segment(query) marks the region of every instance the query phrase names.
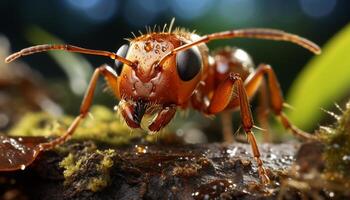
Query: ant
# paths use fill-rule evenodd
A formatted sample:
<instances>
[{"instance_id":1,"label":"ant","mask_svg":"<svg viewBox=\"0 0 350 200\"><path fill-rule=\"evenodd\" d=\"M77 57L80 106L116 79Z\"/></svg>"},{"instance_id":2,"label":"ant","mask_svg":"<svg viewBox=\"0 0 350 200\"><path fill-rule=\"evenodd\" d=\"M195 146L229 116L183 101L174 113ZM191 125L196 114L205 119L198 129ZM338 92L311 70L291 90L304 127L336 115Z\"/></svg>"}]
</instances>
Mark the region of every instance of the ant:
<instances>
[{"instance_id":1,"label":"ant","mask_svg":"<svg viewBox=\"0 0 350 200\"><path fill-rule=\"evenodd\" d=\"M322 52L318 46L305 38L279 30L260 28L243 29L220 32L201 36L183 29L172 30L174 19L168 29L159 32L151 31L129 40L128 44L122 45L115 53L107 51L93 50L65 44L48 44L29 47L7 57L5 61L8 63L20 57L40 52L52 50L59 50L110 57L115 60L114 69L106 64L95 69L80 108L80 113L63 135L51 141L42 143L38 147L38 151L49 150L67 141L81 122L87 115L92 102L97 82L100 76L104 77L109 87L120 101L117 108L123 117L127 125L132 128L140 128L140 124L144 115L156 115L147 128L152 132L158 132L172 120L178 108L183 109L193 108L206 115L214 115L222 112L236 109L240 110L242 125L252 149L253 154L258 166L258 172L261 180L264 184L270 182L262 162L256 140L252 130L254 124L250 108L249 100L260 89L266 74L270 93L269 98L272 110L280 119L282 124L286 129L290 129L294 135L307 139L314 139L314 136L300 130L289 122L288 118L282 111L284 102L276 75L270 65L260 64L256 70L249 55L244 51L238 48L228 48L220 50L213 54L209 54L209 50L205 43L220 39L245 38L251 38L275 40L292 42L303 47L316 54ZM224 138L230 141L230 136L224 134Z\"/></svg>"}]
</instances>

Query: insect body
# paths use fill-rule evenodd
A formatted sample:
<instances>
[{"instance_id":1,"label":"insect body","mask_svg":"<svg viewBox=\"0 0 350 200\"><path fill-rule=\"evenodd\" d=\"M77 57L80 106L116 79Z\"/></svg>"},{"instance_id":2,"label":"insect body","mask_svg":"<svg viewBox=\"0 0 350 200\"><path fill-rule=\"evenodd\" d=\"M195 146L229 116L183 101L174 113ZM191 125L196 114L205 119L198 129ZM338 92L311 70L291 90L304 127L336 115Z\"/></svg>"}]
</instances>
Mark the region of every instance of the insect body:
<instances>
[{"instance_id":1,"label":"insect body","mask_svg":"<svg viewBox=\"0 0 350 200\"><path fill-rule=\"evenodd\" d=\"M253 121L250 109L249 98L254 95L263 81L265 75L267 75L271 106L275 114L279 116L284 126L292 131L295 135L311 139L313 136L303 132L292 125L282 111L283 100L277 79L271 67L263 64L255 70L248 54L241 49L233 48L227 48L210 55L205 43L218 39L225 39L241 37L288 41L300 45L317 54L321 52L319 47L313 43L301 37L278 30L266 29L246 29L221 32L202 36L182 30L173 31L170 30L166 32L153 32L131 39L129 43L120 47L116 53L104 51L86 49L69 45L41 45L27 48L8 57L5 62L10 62L18 57L48 50L60 50L105 56L115 59L115 71L111 66L103 65L95 70L81 106L80 113L64 135L49 142L40 144L40 150L47 150L65 142L74 132L79 123L87 114L93 99L94 92L98 78L102 75L106 80L116 97L120 99L118 109L130 128L139 128L144 114L155 114L154 120L147 126L150 131L157 132L169 123L174 116L178 108L182 109L193 108L207 115L214 115L227 110L240 109L242 124L252 148L253 154L258 164L258 169L262 182L267 183L269 179L266 174L252 129Z\"/></svg>"}]
</instances>

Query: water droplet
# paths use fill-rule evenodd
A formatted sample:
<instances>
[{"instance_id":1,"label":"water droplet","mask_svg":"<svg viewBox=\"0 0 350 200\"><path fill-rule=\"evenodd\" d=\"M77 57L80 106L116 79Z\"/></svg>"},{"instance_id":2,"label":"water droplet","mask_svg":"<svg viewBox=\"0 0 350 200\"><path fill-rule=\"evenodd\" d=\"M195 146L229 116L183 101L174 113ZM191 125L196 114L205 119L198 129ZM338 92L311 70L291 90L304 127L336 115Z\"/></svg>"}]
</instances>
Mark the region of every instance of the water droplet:
<instances>
[{"instance_id":1,"label":"water droplet","mask_svg":"<svg viewBox=\"0 0 350 200\"><path fill-rule=\"evenodd\" d=\"M236 147L232 149L228 149L227 148L226 153L229 154L230 157L232 157L236 155L237 149Z\"/></svg>"},{"instance_id":2,"label":"water droplet","mask_svg":"<svg viewBox=\"0 0 350 200\"><path fill-rule=\"evenodd\" d=\"M147 151L148 147L146 145L146 147L135 145L136 154L137 153L141 153L139 154L144 153L142 154L147 153Z\"/></svg>"},{"instance_id":3,"label":"water droplet","mask_svg":"<svg viewBox=\"0 0 350 200\"><path fill-rule=\"evenodd\" d=\"M149 52L150 51L153 49L153 46L151 42L145 42L144 47L145 51Z\"/></svg>"},{"instance_id":4,"label":"water droplet","mask_svg":"<svg viewBox=\"0 0 350 200\"><path fill-rule=\"evenodd\" d=\"M177 130L176 133L177 136L182 137L184 134L184 130L180 128L180 129Z\"/></svg>"},{"instance_id":5,"label":"water droplet","mask_svg":"<svg viewBox=\"0 0 350 200\"><path fill-rule=\"evenodd\" d=\"M194 194L191 196L198 196L199 194L198 190L197 192L191 194Z\"/></svg>"},{"instance_id":6,"label":"water droplet","mask_svg":"<svg viewBox=\"0 0 350 200\"><path fill-rule=\"evenodd\" d=\"M330 192L329 195L329 197L334 197L335 193L334 195L334 192Z\"/></svg>"},{"instance_id":7,"label":"water droplet","mask_svg":"<svg viewBox=\"0 0 350 200\"><path fill-rule=\"evenodd\" d=\"M167 49L167 47L166 46L162 46L162 50L164 53Z\"/></svg>"},{"instance_id":8,"label":"water droplet","mask_svg":"<svg viewBox=\"0 0 350 200\"><path fill-rule=\"evenodd\" d=\"M350 161L350 155L344 155L342 158L343 161Z\"/></svg>"},{"instance_id":9,"label":"water droplet","mask_svg":"<svg viewBox=\"0 0 350 200\"><path fill-rule=\"evenodd\" d=\"M26 166L22 164L20 167L21 170L25 170Z\"/></svg>"},{"instance_id":10,"label":"water droplet","mask_svg":"<svg viewBox=\"0 0 350 200\"><path fill-rule=\"evenodd\" d=\"M274 154L268 154L267 157L271 159L276 159L278 157Z\"/></svg>"}]
</instances>

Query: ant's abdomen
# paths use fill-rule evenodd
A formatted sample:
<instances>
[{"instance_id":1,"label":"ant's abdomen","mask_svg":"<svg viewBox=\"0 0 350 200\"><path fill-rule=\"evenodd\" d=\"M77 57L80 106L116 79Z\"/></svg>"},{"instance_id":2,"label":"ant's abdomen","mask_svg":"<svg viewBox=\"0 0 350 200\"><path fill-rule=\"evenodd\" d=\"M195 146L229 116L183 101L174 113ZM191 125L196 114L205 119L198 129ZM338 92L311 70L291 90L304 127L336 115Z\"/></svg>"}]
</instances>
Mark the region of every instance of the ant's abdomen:
<instances>
[{"instance_id":1,"label":"ant's abdomen","mask_svg":"<svg viewBox=\"0 0 350 200\"><path fill-rule=\"evenodd\" d=\"M225 47L214 52L212 56L214 62L213 62L211 67L214 68L215 78L215 82L218 83L224 80L229 76L230 72L238 73L240 74L242 79L245 80L248 76L248 75L254 71L254 65L253 61L250 56L247 52L241 49L233 47Z\"/></svg>"}]
</instances>

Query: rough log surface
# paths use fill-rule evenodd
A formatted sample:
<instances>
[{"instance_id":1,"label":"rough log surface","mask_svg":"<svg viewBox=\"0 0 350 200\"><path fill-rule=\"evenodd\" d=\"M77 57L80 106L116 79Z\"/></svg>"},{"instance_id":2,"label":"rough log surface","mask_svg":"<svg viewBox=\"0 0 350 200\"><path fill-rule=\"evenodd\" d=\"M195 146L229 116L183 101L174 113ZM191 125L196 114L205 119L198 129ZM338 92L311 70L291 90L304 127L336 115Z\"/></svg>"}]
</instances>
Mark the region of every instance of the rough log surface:
<instances>
[{"instance_id":1,"label":"rough log surface","mask_svg":"<svg viewBox=\"0 0 350 200\"><path fill-rule=\"evenodd\" d=\"M156 145L147 145L115 148L115 153L111 158L114 164L103 175L107 174L108 184L104 186L100 184L97 191L92 191L91 187L86 187L87 179L101 176L101 172L95 167L103 160L103 154L86 150L91 143L69 143L67 152L73 153L78 158L88 158L81 163L79 172L73 174L66 183L63 174L63 169L59 164L67 154L54 151L44 152L34 164L25 170L0 175L0 180L4 186L0 194L8 199L12 197L27 199L149 199L275 199L279 190L279 179L293 163L298 145L292 144L268 145L261 145L262 157L272 182L270 186L261 186L257 172L256 165L250 154L250 145L237 143L231 145L217 144L185 145L178 146Z\"/></svg>"}]
</instances>

